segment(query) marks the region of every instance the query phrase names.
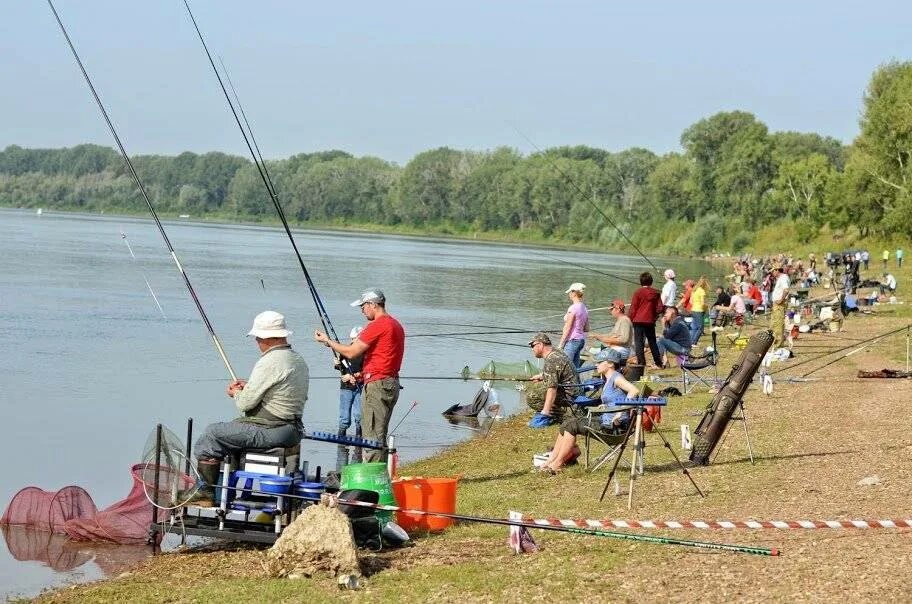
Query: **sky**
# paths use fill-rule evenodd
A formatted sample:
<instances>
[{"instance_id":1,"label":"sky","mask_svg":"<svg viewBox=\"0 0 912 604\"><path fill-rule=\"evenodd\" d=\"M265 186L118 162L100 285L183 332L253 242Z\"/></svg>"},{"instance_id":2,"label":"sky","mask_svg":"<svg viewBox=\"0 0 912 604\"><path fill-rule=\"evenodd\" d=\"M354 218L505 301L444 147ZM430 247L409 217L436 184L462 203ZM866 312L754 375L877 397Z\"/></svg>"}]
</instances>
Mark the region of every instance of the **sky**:
<instances>
[{"instance_id":1,"label":"sky","mask_svg":"<svg viewBox=\"0 0 912 604\"><path fill-rule=\"evenodd\" d=\"M352 2L195 0L191 5L212 52L223 58L267 159L334 148L404 164L417 153L442 146L480 151L508 145L525 153L551 146L584 144L614 151L641 146L658 153L680 150L679 137L688 126L719 111L750 110L773 131L817 132L850 143L857 134L864 90L874 69L887 60L912 60L912 11L907 2L879 1L840 3L815 0L782 2L680 1L655 2L567 1ZM247 151L180 0L56 0L55 4L130 154L221 151L245 156ZM90 142L113 146L113 142L45 1L5 0L0 23L0 146L61 147Z\"/></svg>"}]
</instances>

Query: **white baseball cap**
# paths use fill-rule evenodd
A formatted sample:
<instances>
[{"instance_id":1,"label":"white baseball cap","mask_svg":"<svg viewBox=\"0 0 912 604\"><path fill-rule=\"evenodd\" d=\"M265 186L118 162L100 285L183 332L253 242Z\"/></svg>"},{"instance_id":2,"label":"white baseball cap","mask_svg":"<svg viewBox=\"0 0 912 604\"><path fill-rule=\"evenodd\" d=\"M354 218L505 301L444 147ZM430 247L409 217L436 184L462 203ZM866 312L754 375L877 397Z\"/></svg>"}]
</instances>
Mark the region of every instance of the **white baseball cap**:
<instances>
[{"instance_id":1,"label":"white baseball cap","mask_svg":"<svg viewBox=\"0 0 912 604\"><path fill-rule=\"evenodd\" d=\"M293 332L287 329L285 317L280 313L273 311L265 311L254 317L253 326L247 335L263 339L270 338L284 338L290 336Z\"/></svg>"},{"instance_id":2,"label":"white baseball cap","mask_svg":"<svg viewBox=\"0 0 912 604\"><path fill-rule=\"evenodd\" d=\"M385 296L381 290L375 288L371 288L363 292L358 300L355 301L350 304L353 307L361 306L367 303L376 303L381 304L385 302Z\"/></svg>"},{"instance_id":3,"label":"white baseball cap","mask_svg":"<svg viewBox=\"0 0 912 604\"><path fill-rule=\"evenodd\" d=\"M583 292L586 286L582 283L578 282L573 282L565 292L568 294L572 291Z\"/></svg>"},{"instance_id":4,"label":"white baseball cap","mask_svg":"<svg viewBox=\"0 0 912 604\"><path fill-rule=\"evenodd\" d=\"M676 277L674 270L669 268L670 269L665 270L664 273L664 277L667 279L675 279Z\"/></svg>"}]
</instances>

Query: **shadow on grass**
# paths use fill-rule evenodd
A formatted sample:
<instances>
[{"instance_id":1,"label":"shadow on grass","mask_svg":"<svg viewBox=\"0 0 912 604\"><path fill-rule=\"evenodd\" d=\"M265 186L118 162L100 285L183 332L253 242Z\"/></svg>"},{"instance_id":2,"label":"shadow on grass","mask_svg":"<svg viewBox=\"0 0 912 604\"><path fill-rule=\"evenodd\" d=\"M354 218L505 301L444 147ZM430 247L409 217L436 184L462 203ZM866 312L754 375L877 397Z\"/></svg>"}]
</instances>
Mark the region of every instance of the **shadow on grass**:
<instances>
[{"instance_id":1,"label":"shadow on grass","mask_svg":"<svg viewBox=\"0 0 912 604\"><path fill-rule=\"evenodd\" d=\"M754 454L754 462L782 460L831 456L836 455L849 455L862 453L858 450L847 450L843 451L832 451L797 453L785 455L773 455L767 456ZM660 473L672 471L680 472L682 468L661 448L664 453L657 453L663 457L663 463L651 463L647 457L645 468L647 474L651 472ZM751 463L749 455L720 461L713 461L706 466L695 464L689 461L688 457L680 457L681 461L688 470L692 470L712 466L724 466ZM654 451L659 447L653 447Z\"/></svg>"}]
</instances>

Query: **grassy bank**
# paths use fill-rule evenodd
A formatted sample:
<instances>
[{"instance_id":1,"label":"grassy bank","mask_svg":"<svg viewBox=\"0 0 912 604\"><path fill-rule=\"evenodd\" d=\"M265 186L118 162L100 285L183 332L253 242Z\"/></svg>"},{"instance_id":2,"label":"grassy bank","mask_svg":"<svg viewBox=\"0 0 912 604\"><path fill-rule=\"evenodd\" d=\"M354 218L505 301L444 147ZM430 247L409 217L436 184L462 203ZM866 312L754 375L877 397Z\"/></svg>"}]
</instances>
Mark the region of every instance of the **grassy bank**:
<instances>
[{"instance_id":1,"label":"grassy bank","mask_svg":"<svg viewBox=\"0 0 912 604\"><path fill-rule=\"evenodd\" d=\"M742 424L736 422L712 465L691 470L707 497L699 497L655 435L647 435L646 473L635 482L634 510L626 510L627 496L599 499L608 470L592 473L577 465L553 477L531 472L531 457L551 446L557 429L533 430L526 428L527 414L495 424L490 434L453 446L441 454L403 468L404 475L459 476L458 513L503 518L510 509L535 517L648 519L797 519L908 518L908 484L912 474L912 440L903 423L912 390L912 380L857 380L856 370L900 366L905 357L905 333L886 338L809 376L819 381L789 382L785 377L802 375L836 357L828 357L788 369L816 355L802 352L802 346L842 347L910 323L909 306L876 306L876 314L850 317L842 334L803 334L796 344L796 359L774 365L776 384L773 394L765 397L753 387L745 397L755 461L750 464ZM879 600L912 598L912 585L904 567L912 552L906 531L680 531L652 532L682 538L782 548L783 556L771 558L620 541L605 538L535 531L540 553L517 556L508 551L506 527L462 522L439 536L418 536L413 547L363 556L367 575L360 590L339 592L332 577L292 580L268 579L261 568L262 550L236 549L160 554L129 573L107 581L60 590L41 597L45 602L120 601L240 602L351 601L527 601L531 600L658 601ZM673 399L663 414L662 431L680 457L678 426L686 422L693 428L711 395L704 392ZM739 353L724 345L720 372L724 375ZM877 475L877 485L861 486L859 480ZM626 469L621 486L627 490ZM749 330L762 328L761 319Z\"/></svg>"}]
</instances>

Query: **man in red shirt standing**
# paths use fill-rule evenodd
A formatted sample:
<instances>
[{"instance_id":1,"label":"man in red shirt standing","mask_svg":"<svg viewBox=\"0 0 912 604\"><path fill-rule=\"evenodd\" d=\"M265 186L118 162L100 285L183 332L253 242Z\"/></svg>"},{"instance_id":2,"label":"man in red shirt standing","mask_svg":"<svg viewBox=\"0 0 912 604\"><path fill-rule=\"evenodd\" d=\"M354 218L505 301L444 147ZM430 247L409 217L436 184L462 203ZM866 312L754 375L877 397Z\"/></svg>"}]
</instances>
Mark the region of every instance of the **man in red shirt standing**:
<instances>
[{"instance_id":1,"label":"man in red shirt standing","mask_svg":"<svg viewBox=\"0 0 912 604\"><path fill-rule=\"evenodd\" d=\"M401 324L385 310L385 295L381 290L374 288L365 291L351 306L359 306L369 323L350 344L343 344L332 340L322 331L315 331L314 338L339 354L349 359L363 357L362 368L364 387L362 398L362 429L364 438L379 441L385 445L390 418L400 392L399 375L405 347L405 333ZM367 450L363 459L367 462L383 461L381 451Z\"/></svg>"}]
</instances>

